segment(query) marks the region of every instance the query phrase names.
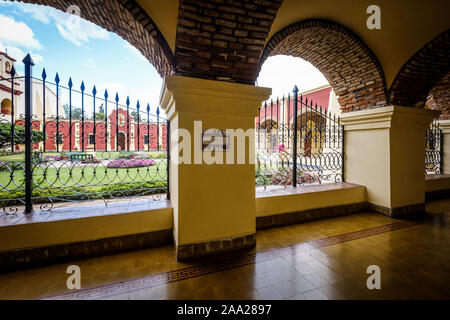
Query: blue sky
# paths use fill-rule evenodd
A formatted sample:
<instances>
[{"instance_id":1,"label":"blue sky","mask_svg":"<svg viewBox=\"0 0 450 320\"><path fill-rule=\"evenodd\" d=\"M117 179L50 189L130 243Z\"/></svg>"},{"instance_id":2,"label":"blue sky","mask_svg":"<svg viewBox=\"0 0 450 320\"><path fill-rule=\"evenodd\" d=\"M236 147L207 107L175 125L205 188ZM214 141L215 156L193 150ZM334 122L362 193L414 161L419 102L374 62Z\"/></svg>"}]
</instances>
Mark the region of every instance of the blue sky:
<instances>
[{"instance_id":1,"label":"blue sky","mask_svg":"<svg viewBox=\"0 0 450 320\"><path fill-rule=\"evenodd\" d=\"M94 84L102 96L106 87L109 91L111 99L117 91L123 102L128 94L134 106L138 98L142 106L150 103L151 108L154 112L159 101L159 94L162 83L162 79L151 64L141 55L139 51L118 36L84 20L80 21L79 27L70 29L70 15L49 7L12 2L0 1L0 50L8 49L8 53L16 59L16 70L23 76L23 67L22 58L30 52L36 64L33 70L35 76L40 76L45 66L49 81L53 81L57 71L62 84L66 85L71 75L75 87L79 88L83 79L87 89L90 93Z\"/></svg>"},{"instance_id":2,"label":"blue sky","mask_svg":"<svg viewBox=\"0 0 450 320\"><path fill-rule=\"evenodd\" d=\"M49 7L0 0L0 50L8 49L8 53L18 60L16 67L19 73L23 74L22 58L29 52L35 61L34 76L40 76L45 66L49 79L53 81L57 71L63 84L67 85L70 75L77 89L83 79L87 89L90 93L94 84L101 95L107 88L112 101L117 91L123 104L126 96L130 96L131 104L135 107L137 98L143 106L149 102L153 113L158 105L162 79L154 68L139 51L118 36L82 19L74 23L73 16ZM302 92L328 83L322 74L309 63L298 58L283 56L269 57L263 67L257 82L258 86L272 87L274 97L283 95L297 85Z\"/></svg>"}]
</instances>

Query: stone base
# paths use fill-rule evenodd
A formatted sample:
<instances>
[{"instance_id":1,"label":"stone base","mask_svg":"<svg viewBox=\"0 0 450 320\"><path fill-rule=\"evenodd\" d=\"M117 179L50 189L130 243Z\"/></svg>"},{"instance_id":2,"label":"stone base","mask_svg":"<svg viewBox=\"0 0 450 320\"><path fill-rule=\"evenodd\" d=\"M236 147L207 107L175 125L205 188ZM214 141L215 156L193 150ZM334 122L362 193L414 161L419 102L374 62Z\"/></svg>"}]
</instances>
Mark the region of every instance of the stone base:
<instances>
[{"instance_id":1,"label":"stone base","mask_svg":"<svg viewBox=\"0 0 450 320\"><path fill-rule=\"evenodd\" d=\"M367 203L365 202L353 204L308 210L304 211L281 214L259 217L256 218L256 229L260 230L279 226L296 224L306 222L322 219L332 218L347 215L358 213L367 210Z\"/></svg>"},{"instance_id":2,"label":"stone base","mask_svg":"<svg viewBox=\"0 0 450 320\"><path fill-rule=\"evenodd\" d=\"M5 252L0 252L0 272L8 272L28 268L85 258L94 257L138 249L155 247L173 244L173 239L172 230L159 231L97 240L52 246L13 251Z\"/></svg>"},{"instance_id":3,"label":"stone base","mask_svg":"<svg viewBox=\"0 0 450 320\"><path fill-rule=\"evenodd\" d=\"M391 208L378 205L371 203L368 204L369 209L386 216L393 218L414 218L423 217L425 214L425 203L417 204L395 208Z\"/></svg>"},{"instance_id":4,"label":"stone base","mask_svg":"<svg viewBox=\"0 0 450 320\"><path fill-rule=\"evenodd\" d=\"M207 256L221 253L233 251L241 249L250 248L254 248L256 245L256 234L251 234L246 236L223 240L219 240L215 241L198 243L186 245L180 245L176 247L176 255L178 261L185 261Z\"/></svg>"}]
</instances>

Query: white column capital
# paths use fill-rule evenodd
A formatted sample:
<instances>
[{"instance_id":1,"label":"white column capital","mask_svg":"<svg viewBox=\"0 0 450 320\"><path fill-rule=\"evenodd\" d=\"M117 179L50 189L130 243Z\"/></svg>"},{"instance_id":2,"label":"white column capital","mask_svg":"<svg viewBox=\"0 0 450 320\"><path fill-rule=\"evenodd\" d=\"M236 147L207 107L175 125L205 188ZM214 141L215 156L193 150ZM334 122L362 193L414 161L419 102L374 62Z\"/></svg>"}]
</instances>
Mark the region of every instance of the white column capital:
<instances>
[{"instance_id":1,"label":"white column capital","mask_svg":"<svg viewBox=\"0 0 450 320\"><path fill-rule=\"evenodd\" d=\"M270 97L272 90L271 88L258 87L250 85L211 80L200 79L174 75L169 75L165 77L160 98L160 105L171 120L175 112L180 112L196 114L210 114L241 117L256 117L262 101L266 100Z\"/></svg>"},{"instance_id":2,"label":"white column capital","mask_svg":"<svg viewBox=\"0 0 450 320\"><path fill-rule=\"evenodd\" d=\"M442 130L443 134L450 134L450 120L438 120L439 128Z\"/></svg>"},{"instance_id":3,"label":"white column capital","mask_svg":"<svg viewBox=\"0 0 450 320\"><path fill-rule=\"evenodd\" d=\"M358 111L348 113L341 115L341 122L344 126L346 131L391 128L394 126L404 126L404 125L421 128L428 127L432 120L438 117L440 113L440 111L409 107L393 106L386 106L388 107L383 107Z\"/></svg>"}]
</instances>

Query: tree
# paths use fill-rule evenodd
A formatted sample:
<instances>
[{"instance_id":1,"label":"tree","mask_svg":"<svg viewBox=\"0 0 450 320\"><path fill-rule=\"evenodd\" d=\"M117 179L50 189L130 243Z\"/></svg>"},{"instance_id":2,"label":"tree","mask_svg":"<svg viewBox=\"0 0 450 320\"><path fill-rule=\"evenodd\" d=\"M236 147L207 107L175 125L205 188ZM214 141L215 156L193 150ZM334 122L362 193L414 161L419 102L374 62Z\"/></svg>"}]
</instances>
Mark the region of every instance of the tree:
<instances>
[{"instance_id":1,"label":"tree","mask_svg":"<svg viewBox=\"0 0 450 320\"><path fill-rule=\"evenodd\" d=\"M0 123L0 149L6 148L11 146L11 125L8 123ZM15 125L14 128L14 144L18 145L19 144L25 144L25 126ZM32 130L32 143L38 143L44 140L44 133L40 131L36 130Z\"/></svg>"},{"instance_id":2,"label":"tree","mask_svg":"<svg viewBox=\"0 0 450 320\"><path fill-rule=\"evenodd\" d=\"M72 106L72 111L71 118L77 120L81 120L82 116L82 109L77 107ZM63 107L67 118L69 118L70 110L70 108L68 104L64 104Z\"/></svg>"},{"instance_id":3,"label":"tree","mask_svg":"<svg viewBox=\"0 0 450 320\"><path fill-rule=\"evenodd\" d=\"M95 119L98 120L105 120L105 116L104 113L95 113ZM93 112L93 116L94 118L94 114Z\"/></svg>"}]
</instances>

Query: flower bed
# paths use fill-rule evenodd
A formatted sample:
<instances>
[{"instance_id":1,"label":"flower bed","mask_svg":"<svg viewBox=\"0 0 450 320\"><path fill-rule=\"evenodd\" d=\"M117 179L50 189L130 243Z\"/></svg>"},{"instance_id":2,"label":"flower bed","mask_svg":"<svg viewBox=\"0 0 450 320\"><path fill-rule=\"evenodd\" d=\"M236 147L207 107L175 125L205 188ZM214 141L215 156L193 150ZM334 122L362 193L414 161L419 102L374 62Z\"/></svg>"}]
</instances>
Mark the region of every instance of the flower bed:
<instances>
[{"instance_id":1,"label":"flower bed","mask_svg":"<svg viewBox=\"0 0 450 320\"><path fill-rule=\"evenodd\" d=\"M132 168L145 167L152 166L156 164L154 160L150 159L116 159L108 163L107 167L110 168Z\"/></svg>"},{"instance_id":2,"label":"flower bed","mask_svg":"<svg viewBox=\"0 0 450 320\"><path fill-rule=\"evenodd\" d=\"M45 156L44 159L49 160L60 161L62 160L62 156L57 155L53 156L51 155L47 155L49 156Z\"/></svg>"}]
</instances>

